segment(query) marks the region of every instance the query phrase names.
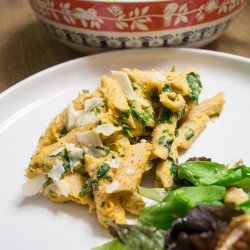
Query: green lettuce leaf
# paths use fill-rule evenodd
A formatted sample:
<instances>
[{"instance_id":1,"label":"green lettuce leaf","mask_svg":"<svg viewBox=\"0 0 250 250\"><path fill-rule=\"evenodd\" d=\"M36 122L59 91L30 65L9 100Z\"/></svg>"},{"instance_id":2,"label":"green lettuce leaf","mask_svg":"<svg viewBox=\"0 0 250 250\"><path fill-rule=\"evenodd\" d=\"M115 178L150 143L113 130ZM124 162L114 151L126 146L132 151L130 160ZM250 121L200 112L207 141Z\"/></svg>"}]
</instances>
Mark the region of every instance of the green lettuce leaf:
<instances>
[{"instance_id":1,"label":"green lettuce leaf","mask_svg":"<svg viewBox=\"0 0 250 250\"><path fill-rule=\"evenodd\" d=\"M160 229L168 229L171 225L175 218L185 216L189 210L197 205L205 204L210 205L215 204L219 205L223 199L226 191L226 188L218 186L207 186L205 187L183 187L169 192L169 194L163 199L161 203L141 209L140 215L139 219L142 224L146 225L153 226Z\"/></svg>"},{"instance_id":2,"label":"green lettuce leaf","mask_svg":"<svg viewBox=\"0 0 250 250\"><path fill-rule=\"evenodd\" d=\"M236 208L243 211L244 213L249 214L250 214L250 200L244 202L240 204L239 204L235 207L238 207Z\"/></svg>"},{"instance_id":3,"label":"green lettuce leaf","mask_svg":"<svg viewBox=\"0 0 250 250\"><path fill-rule=\"evenodd\" d=\"M127 246L129 250L141 249L146 250L163 250L164 248L165 241L166 231L160 230L154 227L147 226L138 224L139 225L133 225L119 224L111 223L109 226L109 230L111 234L119 239Z\"/></svg>"},{"instance_id":4,"label":"green lettuce leaf","mask_svg":"<svg viewBox=\"0 0 250 250\"><path fill-rule=\"evenodd\" d=\"M165 196L170 192L163 188L151 188L139 187L138 189L138 193L145 197L153 200L159 202L161 202Z\"/></svg>"},{"instance_id":5,"label":"green lettuce leaf","mask_svg":"<svg viewBox=\"0 0 250 250\"><path fill-rule=\"evenodd\" d=\"M240 187L247 190L249 193L250 189L250 169L244 165L239 166L231 169L226 169L225 165L214 162L200 161L190 161L181 164L178 169L178 178L187 180L193 184L193 185L200 186L214 185L223 186L227 187L232 186Z\"/></svg>"},{"instance_id":6,"label":"green lettuce leaf","mask_svg":"<svg viewBox=\"0 0 250 250\"><path fill-rule=\"evenodd\" d=\"M120 241L116 239L112 241L105 244L104 245L93 248L92 250L128 250L127 246L120 242Z\"/></svg>"}]
</instances>

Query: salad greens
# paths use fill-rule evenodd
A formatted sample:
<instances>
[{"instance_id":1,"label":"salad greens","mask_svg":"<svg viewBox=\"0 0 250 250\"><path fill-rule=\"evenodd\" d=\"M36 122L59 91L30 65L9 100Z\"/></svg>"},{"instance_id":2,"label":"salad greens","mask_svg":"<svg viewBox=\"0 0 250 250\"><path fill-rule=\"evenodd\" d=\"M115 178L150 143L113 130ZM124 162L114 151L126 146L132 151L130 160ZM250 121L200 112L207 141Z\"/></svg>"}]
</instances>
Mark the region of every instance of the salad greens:
<instances>
[{"instance_id":1,"label":"salad greens","mask_svg":"<svg viewBox=\"0 0 250 250\"><path fill-rule=\"evenodd\" d=\"M250 214L250 200L248 200L244 202L240 204L239 204L236 206L238 210L240 210L247 214Z\"/></svg>"},{"instance_id":2,"label":"salad greens","mask_svg":"<svg viewBox=\"0 0 250 250\"><path fill-rule=\"evenodd\" d=\"M198 186L217 185L226 187L230 186L234 186L249 189L250 185L250 169L244 165L229 169L226 168L225 165L214 162L198 161L190 161L181 164L178 169L178 178L187 180L194 185Z\"/></svg>"},{"instance_id":3,"label":"salad greens","mask_svg":"<svg viewBox=\"0 0 250 250\"><path fill-rule=\"evenodd\" d=\"M139 225L132 225L120 224L110 223L109 228L110 233L115 237L117 237L121 242L125 243L128 248L129 249L158 250L162 250L164 247L166 231L160 230L156 228L138 224Z\"/></svg>"},{"instance_id":4,"label":"salad greens","mask_svg":"<svg viewBox=\"0 0 250 250\"><path fill-rule=\"evenodd\" d=\"M236 166L234 168L228 169L224 164L208 161L211 159L201 158L192 158L191 160L179 165L175 164L171 158L169 158L173 165L171 169L176 185L174 190L167 190L163 188L152 188L138 187L138 193L159 203L146 207L140 210L139 219L139 224L135 225L125 225L110 223L109 231L117 239L100 247L95 248L94 250L104 250L108 249L113 250L169 250L184 249L183 244L189 249L201 249L188 247L198 244L209 250L214 249L218 239L227 228L234 217L246 214L250 214L250 199L238 205L223 202L227 188L233 186L243 188L246 192L250 193L250 168L244 165ZM185 235L185 239L181 236Z\"/></svg>"},{"instance_id":5,"label":"salad greens","mask_svg":"<svg viewBox=\"0 0 250 250\"><path fill-rule=\"evenodd\" d=\"M118 240L116 239L103 245L98 247L93 248L92 250L129 250L127 249L129 248Z\"/></svg>"},{"instance_id":6,"label":"salad greens","mask_svg":"<svg viewBox=\"0 0 250 250\"><path fill-rule=\"evenodd\" d=\"M165 196L169 193L166 189L162 188L151 188L139 187L138 189L138 193L142 195L143 196L158 202L161 202Z\"/></svg>"},{"instance_id":7,"label":"salad greens","mask_svg":"<svg viewBox=\"0 0 250 250\"><path fill-rule=\"evenodd\" d=\"M169 194L163 199L161 203L141 209L139 219L142 224L147 225L153 226L162 229L168 229L176 217L182 217L192 208L199 204L222 204L221 200L222 201L226 192L226 188L218 186L209 186L205 187L183 187L169 192Z\"/></svg>"}]
</instances>

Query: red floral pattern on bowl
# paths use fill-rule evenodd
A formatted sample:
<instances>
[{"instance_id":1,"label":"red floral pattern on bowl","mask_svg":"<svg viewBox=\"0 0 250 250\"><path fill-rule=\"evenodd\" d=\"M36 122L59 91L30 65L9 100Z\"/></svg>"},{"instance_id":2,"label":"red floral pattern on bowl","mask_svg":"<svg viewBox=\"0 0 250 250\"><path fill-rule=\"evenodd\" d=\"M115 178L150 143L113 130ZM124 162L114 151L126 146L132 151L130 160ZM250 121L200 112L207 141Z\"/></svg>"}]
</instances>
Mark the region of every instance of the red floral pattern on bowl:
<instances>
[{"instance_id":1,"label":"red floral pattern on bowl","mask_svg":"<svg viewBox=\"0 0 250 250\"><path fill-rule=\"evenodd\" d=\"M55 35L65 43L72 46L85 51L91 47L103 48L142 47L145 40L139 38L149 36L152 46L164 46L164 41L163 44L151 41L164 36L173 35L187 40L187 38L183 38L183 32L193 32L205 27L209 27L228 22L225 26L224 29L243 6L245 2L244 0L205 0L191 1L177 0L173 1L169 0L161 1L154 0L150 1L105 1L49 0L30 0L31 5L38 17L45 23L47 28ZM184 41L184 44L180 43L169 43L165 46L175 46L181 45L197 47L213 40L211 36L209 40L205 37L198 42L191 38L189 43ZM81 39L85 36L88 40L91 35L94 41L99 36L103 36L103 41L92 42L92 46L87 45L86 39ZM127 38L124 46L124 42L119 45L115 44L116 40L111 37L119 38L120 37ZM214 40L224 30L219 28L217 32L212 33ZM142 40L141 46L135 43ZM83 43L80 47L80 39ZM134 45L130 40L134 40ZM65 38L69 35L69 39ZM109 42L113 39L113 43Z\"/></svg>"}]
</instances>

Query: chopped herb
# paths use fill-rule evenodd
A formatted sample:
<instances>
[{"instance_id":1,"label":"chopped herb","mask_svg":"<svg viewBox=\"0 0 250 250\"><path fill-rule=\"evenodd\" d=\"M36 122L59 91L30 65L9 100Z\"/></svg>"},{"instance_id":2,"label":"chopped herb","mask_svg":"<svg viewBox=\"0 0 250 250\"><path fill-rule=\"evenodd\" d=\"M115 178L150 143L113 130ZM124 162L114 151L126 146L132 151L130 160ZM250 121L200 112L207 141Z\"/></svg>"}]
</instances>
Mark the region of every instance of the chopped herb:
<instances>
[{"instance_id":1,"label":"chopped herb","mask_svg":"<svg viewBox=\"0 0 250 250\"><path fill-rule=\"evenodd\" d=\"M162 136L158 139L158 143L159 145L163 145L164 142L166 138L164 135Z\"/></svg>"},{"instance_id":2,"label":"chopped herb","mask_svg":"<svg viewBox=\"0 0 250 250\"><path fill-rule=\"evenodd\" d=\"M161 136L158 140L158 144L160 145L164 145L167 149L168 147L168 149L170 152L173 141L173 138L166 140L166 138L164 134L163 136Z\"/></svg>"},{"instance_id":3,"label":"chopped herb","mask_svg":"<svg viewBox=\"0 0 250 250\"><path fill-rule=\"evenodd\" d=\"M132 132L131 131L130 127L128 125L124 124L122 127L123 131L130 137L133 137L134 136Z\"/></svg>"},{"instance_id":4,"label":"chopped herb","mask_svg":"<svg viewBox=\"0 0 250 250\"><path fill-rule=\"evenodd\" d=\"M123 124L125 121L126 120L129 118L130 114L130 110L128 109L124 110L123 110L119 116L117 118L118 124L122 125L120 124L122 123Z\"/></svg>"},{"instance_id":5,"label":"chopped herb","mask_svg":"<svg viewBox=\"0 0 250 250\"><path fill-rule=\"evenodd\" d=\"M180 130L176 129L175 134L175 136L178 136L179 135L179 131Z\"/></svg>"},{"instance_id":6,"label":"chopped herb","mask_svg":"<svg viewBox=\"0 0 250 250\"><path fill-rule=\"evenodd\" d=\"M133 90L137 90L138 88L137 84L133 82L132 85Z\"/></svg>"},{"instance_id":7,"label":"chopped herb","mask_svg":"<svg viewBox=\"0 0 250 250\"><path fill-rule=\"evenodd\" d=\"M164 92L173 92L172 88L171 87L167 82L163 87L162 90Z\"/></svg>"},{"instance_id":8,"label":"chopped herb","mask_svg":"<svg viewBox=\"0 0 250 250\"><path fill-rule=\"evenodd\" d=\"M85 89L83 89L82 92L85 93L89 93L89 90Z\"/></svg>"},{"instance_id":9,"label":"chopped herb","mask_svg":"<svg viewBox=\"0 0 250 250\"><path fill-rule=\"evenodd\" d=\"M185 105L184 109L183 109L179 112L177 114L177 118L178 120L182 118L186 113L187 109Z\"/></svg>"},{"instance_id":10,"label":"chopped herb","mask_svg":"<svg viewBox=\"0 0 250 250\"><path fill-rule=\"evenodd\" d=\"M172 124L173 122L172 117L172 113L169 109L165 108L161 110L160 117L158 121L159 124L163 123L167 123Z\"/></svg>"},{"instance_id":11,"label":"chopped herb","mask_svg":"<svg viewBox=\"0 0 250 250\"><path fill-rule=\"evenodd\" d=\"M99 120L98 125L102 125L103 124L102 120Z\"/></svg>"},{"instance_id":12,"label":"chopped herb","mask_svg":"<svg viewBox=\"0 0 250 250\"><path fill-rule=\"evenodd\" d=\"M87 172L84 172L80 174L85 178L89 178L90 177L88 173Z\"/></svg>"},{"instance_id":13,"label":"chopped herb","mask_svg":"<svg viewBox=\"0 0 250 250\"><path fill-rule=\"evenodd\" d=\"M143 115L143 114L133 107L131 107L131 112L136 119L140 122L143 128L145 128L147 124L147 121Z\"/></svg>"},{"instance_id":14,"label":"chopped herb","mask_svg":"<svg viewBox=\"0 0 250 250\"><path fill-rule=\"evenodd\" d=\"M53 183L53 179L47 176L47 178L44 184L46 186L51 185L49 184Z\"/></svg>"},{"instance_id":15,"label":"chopped herb","mask_svg":"<svg viewBox=\"0 0 250 250\"><path fill-rule=\"evenodd\" d=\"M167 140L165 144L163 145L168 148L169 152L171 149L171 147L174 139L173 138L168 140Z\"/></svg>"},{"instance_id":16,"label":"chopped herb","mask_svg":"<svg viewBox=\"0 0 250 250\"><path fill-rule=\"evenodd\" d=\"M185 134L185 136L186 140L190 140L195 134L194 130L190 128L187 128L187 130Z\"/></svg>"},{"instance_id":17,"label":"chopped herb","mask_svg":"<svg viewBox=\"0 0 250 250\"><path fill-rule=\"evenodd\" d=\"M159 89L156 88L152 89L152 92L150 96L152 100L156 102L159 101L159 97L158 90Z\"/></svg>"},{"instance_id":18,"label":"chopped herb","mask_svg":"<svg viewBox=\"0 0 250 250\"><path fill-rule=\"evenodd\" d=\"M96 177L99 179L105 175L106 175L106 174L108 171L110 167L109 164L108 164L104 162L103 162L98 169L96 173Z\"/></svg>"},{"instance_id":19,"label":"chopped herb","mask_svg":"<svg viewBox=\"0 0 250 250\"><path fill-rule=\"evenodd\" d=\"M171 166L170 171L172 176L175 178L177 175L177 167L174 162L172 158L168 158L169 162L170 160Z\"/></svg>"},{"instance_id":20,"label":"chopped herb","mask_svg":"<svg viewBox=\"0 0 250 250\"><path fill-rule=\"evenodd\" d=\"M96 113L100 113L100 108L103 107L104 104L103 103L99 103L97 104L90 110Z\"/></svg>"},{"instance_id":21,"label":"chopped herb","mask_svg":"<svg viewBox=\"0 0 250 250\"><path fill-rule=\"evenodd\" d=\"M166 134L171 137L173 137L173 134L168 131L170 130L166 129L165 129L161 132L165 134Z\"/></svg>"},{"instance_id":22,"label":"chopped herb","mask_svg":"<svg viewBox=\"0 0 250 250\"><path fill-rule=\"evenodd\" d=\"M192 72L188 74L187 73L186 77L188 84L191 89L190 98L195 104L198 104L198 100L200 93L202 89L202 84L200 80L200 75L196 73Z\"/></svg>"},{"instance_id":23,"label":"chopped herb","mask_svg":"<svg viewBox=\"0 0 250 250\"><path fill-rule=\"evenodd\" d=\"M83 197L99 185L99 180L107 175L107 173L110 168L110 167L107 163L103 162L98 169L94 175L88 179L82 187L82 188L79 194L80 197Z\"/></svg>"},{"instance_id":24,"label":"chopped herb","mask_svg":"<svg viewBox=\"0 0 250 250\"><path fill-rule=\"evenodd\" d=\"M153 114L154 116L154 111L152 107L151 106L147 106L146 108L145 106L144 112L144 116L146 120L150 120L154 119L154 118Z\"/></svg>"},{"instance_id":25,"label":"chopped herb","mask_svg":"<svg viewBox=\"0 0 250 250\"><path fill-rule=\"evenodd\" d=\"M129 118L130 114L130 110L128 109L124 110L123 110L120 115L120 119L125 120Z\"/></svg>"},{"instance_id":26,"label":"chopped herb","mask_svg":"<svg viewBox=\"0 0 250 250\"><path fill-rule=\"evenodd\" d=\"M81 163L83 166L86 162L85 157L85 153L84 151L82 156L83 158L81 159Z\"/></svg>"},{"instance_id":27,"label":"chopped herb","mask_svg":"<svg viewBox=\"0 0 250 250\"><path fill-rule=\"evenodd\" d=\"M131 108L131 112L136 119L140 122L143 128L145 128L146 127L149 120L153 120L153 114L154 112L151 106L147 106L144 111L139 112L136 108L132 106Z\"/></svg>"},{"instance_id":28,"label":"chopped herb","mask_svg":"<svg viewBox=\"0 0 250 250\"><path fill-rule=\"evenodd\" d=\"M63 128L59 133L59 138L61 138L65 136L67 133L68 135L68 130L65 128Z\"/></svg>"},{"instance_id":29,"label":"chopped herb","mask_svg":"<svg viewBox=\"0 0 250 250\"><path fill-rule=\"evenodd\" d=\"M100 205L101 208L104 208L105 204L105 201L102 201Z\"/></svg>"},{"instance_id":30,"label":"chopped herb","mask_svg":"<svg viewBox=\"0 0 250 250\"><path fill-rule=\"evenodd\" d=\"M106 174L107 175L103 176L104 179L111 182L112 181L112 177L111 176Z\"/></svg>"},{"instance_id":31,"label":"chopped herb","mask_svg":"<svg viewBox=\"0 0 250 250\"><path fill-rule=\"evenodd\" d=\"M89 178L82 187L82 188L79 194L80 197L83 197L90 192L96 187L99 185L99 180L95 178Z\"/></svg>"}]
</instances>

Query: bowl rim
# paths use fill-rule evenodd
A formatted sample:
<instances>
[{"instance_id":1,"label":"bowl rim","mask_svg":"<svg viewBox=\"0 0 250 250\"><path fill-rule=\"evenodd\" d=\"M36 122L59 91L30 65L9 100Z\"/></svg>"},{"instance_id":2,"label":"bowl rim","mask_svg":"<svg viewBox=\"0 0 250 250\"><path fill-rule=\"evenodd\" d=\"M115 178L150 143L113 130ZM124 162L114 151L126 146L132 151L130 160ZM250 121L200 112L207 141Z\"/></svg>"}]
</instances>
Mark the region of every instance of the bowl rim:
<instances>
[{"instance_id":1,"label":"bowl rim","mask_svg":"<svg viewBox=\"0 0 250 250\"><path fill-rule=\"evenodd\" d=\"M147 3L154 3L158 2L157 3L161 2L162 3L173 2L173 0L76 0L79 2L94 2L103 3L118 4L122 3L129 4L142 3L140 4Z\"/></svg>"}]
</instances>

